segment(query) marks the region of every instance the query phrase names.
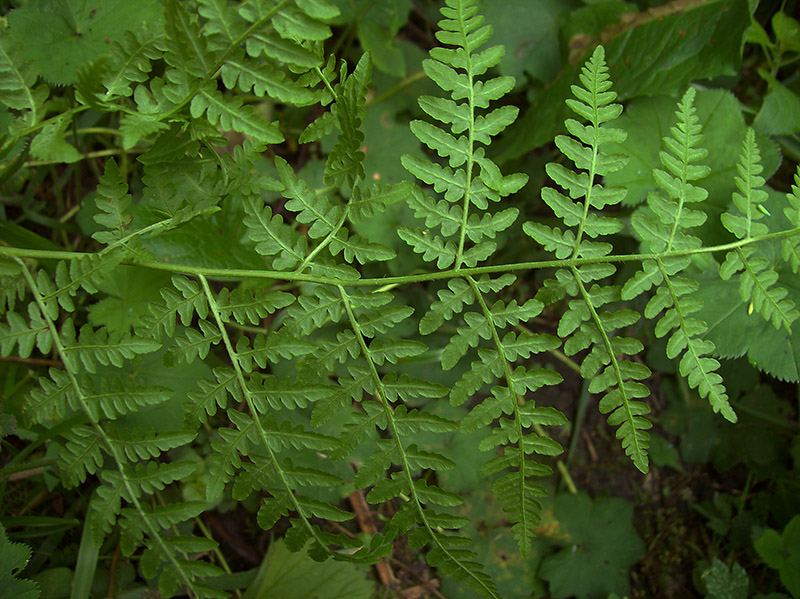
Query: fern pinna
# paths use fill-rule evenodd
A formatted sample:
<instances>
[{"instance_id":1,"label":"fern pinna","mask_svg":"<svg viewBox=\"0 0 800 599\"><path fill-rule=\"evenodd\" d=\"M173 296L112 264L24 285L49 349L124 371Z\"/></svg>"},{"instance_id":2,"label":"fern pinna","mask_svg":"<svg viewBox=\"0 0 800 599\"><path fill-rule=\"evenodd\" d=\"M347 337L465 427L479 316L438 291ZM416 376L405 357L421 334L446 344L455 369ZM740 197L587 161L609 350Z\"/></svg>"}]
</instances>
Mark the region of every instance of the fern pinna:
<instances>
[{"instance_id":1,"label":"fern pinna","mask_svg":"<svg viewBox=\"0 0 800 599\"><path fill-rule=\"evenodd\" d=\"M514 89L514 79L490 74L504 56L472 0L445 0L435 47L422 67L442 94L418 98L426 120L413 120L410 130L431 152L401 157L404 168L421 183L380 184L366 175L363 129L373 63L368 53L351 66L323 53L337 9L329 0L164 1L163 20L110 41L109 55L84 66L75 82L75 104L64 112L19 44L0 32L0 97L13 119L0 143L4 181L28 159L71 163L82 158L66 136L70 123L89 110L114 116L122 152L105 160L96 193L84 200L93 253L0 246L3 297L0 352L26 359L36 353L56 359L25 401L26 425L55 439L61 483L90 490L87 529L98 546L113 540L164 596L223 597L216 579L227 565L199 526L198 516L228 500L258 502L258 525L269 531L281 522L290 549L308 548L313 557L372 563L388 555L401 535L433 565L490 598L500 596L463 530L462 498L442 482L460 458L429 439L482 432L479 448L489 454L479 476L490 478L522 555L530 552L552 459L562 451L547 429L568 423L565 416L539 399L538 390L562 383L561 374L541 364L550 356L580 355L580 372L637 469L647 472L649 369L638 359L644 344L624 332L644 315L691 387L727 420L736 421L700 311L698 256L717 253L721 278L737 277L743 306L788 332L798 315L787 288L779 283L778 260L757 242L781 239L781 258L796 276L800 267L800 171L784 212L793 229L770 230L756 137L745 137L731 209L721 219L733 242L707 248L693 230L706 222L702 138L690 88L681 100L654 177L658 187L627 221L617 213L626 191L605 186L603 178L624 164L609 148L625 142L602 46L586 62L568 104L576 115L554 142L567 160L545 167L554 186L542 189L543 208L556 214L558 227L530 220L521 226L538 262L497 264L498 245L520 215L507 201L527 183L527 175L502 173L489 152L493 139L516 120L518 108L496 104ZM315 107L298 143L324 142L330 148L319 177L299 172L274 149L292 130L263 117L264 101L276 106ZM398 237L425 267L408 275L382 276L401 246L362 235L359 225L402 203L418 224L399 228ZM390 517L380 532L367 539L338 524L354 517L343 500L349 487L363 492L368 502L385 505ZM120 286L144 276L156 290L112 318L107 315ZM553 269L533 298L512 297L517 278L535 269ZM218 254L203 243L235 223L242 235ZM641 240L641 254L615 254L613 242L626 231ZM557 336L535 331L542 313L559 315ZM425 379L414 365L438 361L442 369ZM228 154L221 131L245 136ZM177 379L183 368L197 374L188 384ZM634 274L625 279L618 264L632 262ZM127 151L139 153L132 166Z\"/></svg>"}]
</instances>

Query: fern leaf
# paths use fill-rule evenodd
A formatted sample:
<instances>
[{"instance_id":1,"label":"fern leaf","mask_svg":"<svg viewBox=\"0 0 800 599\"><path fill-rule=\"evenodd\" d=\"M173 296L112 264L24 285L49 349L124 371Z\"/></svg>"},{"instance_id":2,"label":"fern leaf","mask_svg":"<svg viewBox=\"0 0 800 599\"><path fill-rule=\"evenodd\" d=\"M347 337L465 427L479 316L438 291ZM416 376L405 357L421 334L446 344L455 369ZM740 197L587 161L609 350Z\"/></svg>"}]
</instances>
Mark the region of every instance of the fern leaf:
<instances>
[{"instance_id":1,"label":"fern leaf","mask_svg":"<svg viewBox=\"0 0 800 599\"><path fill-rule=\"evenodd\" d=\"M331 238L329 247L331 254L335 256L341 252L346 261L351 263L355 260L362 264L366 264L376 261L383 261L390 260L396 257L396 253L391 249L379 243L372 242L357 234L348 233L346 229L343 228L338 230L335 236Z\"/></svg>"},{"instance_id":2,"label":"fern leaf","mask_svg":"<svg viewBox=\"0 0 800 599\"><path fill-rule=\"evenodd\" d=\"M242 391L235 371L229 368L215 368L213 372L215 380L203 379L198 380L199 389L189 392L187 396L191 402L186 407L187 417L193 423L199 422L203 423L207 421L207 417L215 415L218 407L224 410L227 406L229 397L238 402L243 400Z\"/></svg>"},{"instance_id":3,"label":"fern leaf","mask_svg":"<svg viewBox=\"0 0 800 599\"><path fill-rule=\"evenodd\" d=\"M438 292L439 299L431 304L431 309L420 319L419 330L422 335L426 335L440 328L444 323L463 310L464 306L471 304L476 300L468 283L462 279L457 278L448 280L447 288Z\"/></svg>"},{"instance_id":4,"label":"fern leaf","mask_svg":"<svg viewBox=\"0 0 800 599\"><path fill-rule=\"evenodd\" d=\"M422 193L419 189L415 188L408 201L409 206L413 209L416 217L421 219L425 218L425 225L427 229L432 229L435 227L440 227L442 234L447 237L451 236L459 230L462 225L463 211L460 205L451 205L448 201L444 200L435 201Z\"/></svg>"},{"instance_id":5,"label":"fern leaf","mask_svg":"<svg viewBox=\"0 0 800 599\"><path fill-rule=\"evenodd\" d=\"M427 184L433 185L435 192L444 193L445 200L452 202L457 201L462 198L467 189L465 172L461 169L454 171L447 167L442 167L428 160L414 156L404 155L401 159L403 166L411 173Z\"/></svg>"},{"instance_id":6,"label":"fern leaf","mask_svg":"<svg viewBox=\"0 0 800 599\"><path fill-rule=\"evenodd\" d=\"M30 151L31 155L40 160L71 163L81 160L80 152L71 144L66 141L67 127L71 124L66 115L61 115L48 121L38 134L31 140Z\"/></svg>"},{"instance_id":7,"label":"fern leaf","mask_svg":"<svg viewBox=\"0 0 800 599\"><path fill-rule=\"evenodd\" d=\"M305 182L298 180L292 169L285 160L276 156L275 165L284 186L283 195L290 200L284 205L287 209L298 213L296 219L300 222L311 225L308 233L311 238L317 238L322 237L337 228L344 211L340 206L331 206L324 196L318 196Z\"/></svg>"},{"instance_id":8,"label":"fern leaf","mask_svg":"<svg viewBox=\"0 0 800 599\"><path fill-rule=\"evenodd\" d=\"M83 405L92 418L100 418L101 414L109 419L115 419L122 415L135 412L140 408L159 405L170 399L174 395L171 391L163 387L152 385L134 385L129 378L122 376L91 377L83 376L79 379L84 392L83 399Z\"/></svg>"},{"instance_id":9,"label":"fern leaf","mask_svg":"<svg viewBox=\"0 0 800 599\"><path fill-rule=\"evenodd\" d=\"M213 126L219 124L224 130L232 130L249 135L262 143L272 144L284 141L283 136L275 124L268 123L260 117L248 106L243 106L241 99L234 97L225 97L210 84L198 92L192 99L190 106L190 112L193 118L198 118L204 115Z\"/></svg>"},{"instance_id":10,"label":"fern leaf","mask_svg":"<svg viewBox=\"0 0 800 599\"><path fill-rule=\"evenodd\" d=\"M340 296L328 288L319 286L314 289L314 295L304 295L299 297L297 302L286 310L291 320L286 324L291 328L298 330L302 335L307 335L327 322L338 322L343 313L342 301Z\"/></svg>"},{"instance_id":11,"label":"fern leaf","mask_svg":"<svg viewBox=\"0 0 800 599\"><path fill-rule=\"evenodd\" d=\"M304 2L298 2L296 7L291 3L282 6L273 19L272 24L281 37L299 42L304 40L323 41L332 35L330 28L315 17L310 16L304 9L309 7L310 3L304 3L308 6L303 7ZM320 14L313 11L309 10L313 14ZM272 8L271 2L268 7Z\"/></svg>"},{"instance_id":12,"label":"fern leaf","mask_svg":"<svg viewBox=\"0 0 800 599\"><path fill-rule=\"evenodd\" d=\"M65 415L67 406L78 406L74 388L68 374L64 371L56 368L51 368L46 376L39 377L39 387L32 390L24 406L24 413L29 421L40 424L50 421L56 421Z\"/></svg>"},{"instance_id":13,"label":"fern leaf","mask_svg":"<svg viewBox=\"0 0 800 599\"><path fill-rule=\"evenodd\" d=\"M160 432L136 430L115 433L111 438L112 445L123 453L129 462L157 457L164 452L187 444L194 440L196 433L187 431Z\"/></svg>"},{"instance_id":14,"label":"fern leaf","mask_svg":"<svg viewBox=\"0 0 800 599\"><path fill-rule=\"evenodd\" d=\"M304 356L313 353L316 348L312 343L290 334L286 334L285 329L269 335L261 335L254 338L251 346L247 337L240 337L236 345L235 354L241 368L246 372L252 372L254 361L260 368L266 368L266 364L277 362L282 358L287 359Z\"/></svg>"},{"instance_id":15,"label":"fern leaf","mask_svg":"<svg viewBox=\"0 0 800 599\"><path fill-rule=\"evenodd\" d=\"M81 288L91 294L98 293L98 286L122 261L125 256L122 250L114 250L98 254L90 254L69 262L69 267L64 261L58 264L55 274L55 283L57 290L48 289L42 299L46 304L54 297L65 311L72 312L76 309L72 300Z\"/></svg>"},{"instance_id":16,"label":"fern leaf","mask_svg":"<svg viewBox=\"0 0 800 599\"><path fill-rule=\"evenodd\" d=\"M245 29L245 23L238 18L236 9L225 0L198 0L198 14L206 19L203 25L203 34L208 42L208 48L213 51L225 50L234 45Z\"/></svg>"},{"instance_id":17,"label":"fern leaf","mask_svg":"<svg viewBox=\"0 0 800 599\"><path fill-rule=\"evenodd\" d=\"M232 318L240 324L250 324L257 325L264 318L278 310L291 305L295 300L295 296L289 293L275 290L263 291L250 289L242 287L232 290L225 288L221 289L217 297L218 310L225 321Z\"/></svg>"},{"instance_id":18,"label":"fern leaf","mask_svg":"<svg viewBox=\"0 0 800 599\"><path fill-rule=\"evenodd\" d=\"M123 178L115 160L111 158L105 163L105 172L97 188L96 204L99 211L94 217L95 222L108 230L94 233L92 237L101 243L109 244L124 238L125 228L132 222L132 217L127 211L131 202L131 196L127 193L128 189L127 183Z\"/></svg>"},{"instance_id":19,"label":"fern leaf","mask_svg":"<svg viewBox=\"0 0 800 599\"><path fill-rule=\"evenodd\" d=\"M87 476L95 474L104 464L103 445L102 437L96 429L88 426L79 426L73 428L66 437L67 441L63 451L58 456L58 466L66 488L74 487L85 481Z\"/></svg>"},{"instance_id":20,"label":"fern leaf","mask_svg":"<svg viewBox=\"0 0 800 599\"><path fill-rule=\"evenodd\" d=\"M310 69L322 66L324 61L320 53L309 48L307 44L299 43L293 40L281 37L274 32L257 32L247 38L246 45L247 53L254 58L259 58L262 54L276 61L290 64L303 69Z\"/></svg>"},{"instance_id":21,"label":"fern leaf","mask_svg":"<svg viewBox=\"0 0 800 599\"><path fill-rule=\"evenodd\" d=\"M257 63L246 59L242 53L237 53L227 59L221 70L221 74L224 85L230 90L237 89L245 94L251 92L260 97L267 96L279 102L299 106L305 106L315 103L317 99L316 95L310 90L286 76L285 71L268 61L261 60Z\"/></svg>"},{"instance_id":22,"label":"fern leaf","mask_svg":"<svg viewBox=\"0 0 800 599\"><path fill-rule=\"evenodd\" d=\"M417 228L401 227L398 231L398 235L412 247L415 252L423 255L423 260L430 261L436 260L438 269L446 268L454 263L456 259L457 249L455 245L452 241L446 241L437 235L430 235L427 231Z\"/></svg>"},{"instance_id":23,"label":"fern leaf","mask_svg":"<svg viewBox=\"0 0 800 599\"><path fill-rule=\"evenodd\" d=\"M384 184L360 185L354 189L347 206L349 220L355 224L366 218L370 218L383 213L389 206L408 198L414 191L413 185L407 182L392 184Z\"/></svg>"},{"instance_id":24,"label":"fern leaf","mask_svg":"<svg viewBox=\"0 0 800 599\"><path fill-rule=\"evenodd\" d=\"M161 57L161 51L155 46L156 38L154 29L144 28L136 32L124 31L120 37L111 43L111 66L105 74L103 84L106 90L102 98L106 102L113 100L116 96L129 97L133 94L132 84L145 82L151 69L151 61L156 60Z\"/></svg>"},{"instance_id":25,"label":"fern leaf","mask_svg":"<svg viewBox=\"0 0 800 599\"><path fill-rule=\"evenodd\" d=\"M138 511L131 508L122 508L121 513L121 547L124 555L131 555L137 547L143 545L146 530L145 521L160 529L166 529L195 518L205 510L207 504L197 501L189 501L145 508L143 517ZM217 544L213 540L189 537L186 539L192 539L191 546L185 541L181 542L181 550L186 551L203 551L215 548Z\"/></svg>"},{"instance_id":26,"label":"fern leaf","mask_svg":"<svg viewBox=\"0 0 800 599\"><path fill-rule=\"evenodd\" d=\"M71 319L67 319L62 329L61 336L63 347L61 351L63 359L70 364L70 369L74 372L80 371L80 363L88 373L96 373L98 363L106 366L110 364L120 369L124 364L126 359L131 360L134 356L155 352L161 347L160 343L152 339L134 337L129 332L110 332L104 327L95 330L88 324L82 326L78 336Z\"/></svg>"},{"instance_id":27,"label":"fern leaf","mask_svg":"<svg viewBox=\"0 0 800 599\"><path fill-rule=\"evenodd\" d=\"M207 47L199 25L198 15L190 13L186 5L176 0L166 0L164 13L165 19L165 36L162 43L165 49L164 57L167 63L190 76L203 78L211 66L209 63L213 55Z\"/></svg>"},{"instance_id":28,"label":"fern leaf","mask_svg":"<svg viewBox=\"0 0 800 599\"><path fill-rule=\"evenodd\" d=\"M247 215L244 220L250 239L256 243L256 251L266 256L278 255L273 262L273 268L278 269L292 268L304 259L307 252L307 243L305 237L293 230L283 222L283 218L279 215L273 215L270 206L262 206L260 200L245 201L245 211Z\"/></svg>"},{"instance_id":29,"label":"fern leaf","mask_svg":"<svg viewBox=\"0 0 800 599\"><path fill-rule=\"evenodd\" d=\"M131 468L127 468L124 473L108 470L101 472L101 479L113 487L122 487L121 496L127 501L132 501L140 497L144 494L152 494L156 491L164 490L167 485L191 475L196 469L196 463L185 461L180 462L158 463L150 461L146 464L138 463Z\"/></svg>"},{"instance_id":30,"label":"fern leaf","mask_svg":"<svg viewBox=\"0 0 800 599\"><path fill-rule=\"evenodd\" d=\"M196 358L205 359L209 352L212 345L216 345L222 341L222 334L216 325L206 320L200 320L199 325L200 330L193 328L187 328L182 335L175 338L176 347L171 349L166 359L167 363L171 365L177 362L192 363Z\"/></svg>"},{"instance_id":31,"label":"fern leaf","mask_svg":"<svg viewBox=\"0 0 800 599\"><path fill-rule=\"evenodd\" d=\"M169 336L174 335L176 323L176 313L179 317L181 322L185 327L190 324L195 313L203 320L208 316L208 305L204 294L195 281L177 275L172 277L173 288L165 288L160 291L165 303L160 305L150 304L150 314L141 319L141 329L149 335L155 338L159 337L161 330Z\"/></svg>"},{"instance_id":32,"label":"fern leaf","mask_svg":"<svg viewBox=\"0 0 800 599\"><path fill-rule=\"evenodd\" d=\"M42 354L48 354L52 347L52 337L47 323L42 317L41 313L35 303L28 304L29 321L14 312L7 312L6 317L7 324L0 323L0 352L4 356L10 356L16 347L18 356L22 358L29 358L35 346Z\"/></svg>"}]
</instances>

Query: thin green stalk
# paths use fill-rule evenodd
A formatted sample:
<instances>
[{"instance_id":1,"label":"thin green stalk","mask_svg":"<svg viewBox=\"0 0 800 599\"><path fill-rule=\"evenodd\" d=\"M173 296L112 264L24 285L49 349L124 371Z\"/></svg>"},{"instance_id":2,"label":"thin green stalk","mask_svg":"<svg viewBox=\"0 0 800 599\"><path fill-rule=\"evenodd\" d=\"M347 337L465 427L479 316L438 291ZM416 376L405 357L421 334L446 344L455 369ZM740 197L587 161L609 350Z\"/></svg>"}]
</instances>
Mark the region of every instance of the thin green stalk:
<instances>
[{"instance_id":1,"label":"thin green stalk","mask_svg":"<svg viewBox=\"0 0 800 599\"><path fill-rule=\"evenodd\" d=\"M275 279L288 281L311 282L326 285L351 287L355 286L400 285L469 276L551 268L568 268L591 264L638 262L676 257L696 255L727 251L772 239L780 239L800 234L800 227L723 244L690 250L675 251L658 254L654 253L611 255L593 258L572 258L522 262L499 265L475 267L424 273L412 275L344 280L286 271L200 267L171 263L136 261L132 259L124 260L123 263L164 271L232 280L251 279ZM0 255L11 257L64 260L81 259L91 253L32 249L0 246Z\"/></svg>"}]
</instances>

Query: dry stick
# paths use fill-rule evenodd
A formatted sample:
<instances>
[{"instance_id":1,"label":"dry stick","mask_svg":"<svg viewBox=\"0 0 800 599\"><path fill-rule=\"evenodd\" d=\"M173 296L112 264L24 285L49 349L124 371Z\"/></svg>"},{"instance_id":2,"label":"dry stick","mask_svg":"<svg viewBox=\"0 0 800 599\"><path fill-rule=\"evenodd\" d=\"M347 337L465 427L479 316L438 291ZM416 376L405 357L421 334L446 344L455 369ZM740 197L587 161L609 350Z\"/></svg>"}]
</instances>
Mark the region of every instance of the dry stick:
<instances>
[{"instance_id":1,"label":"dry stick","mask_svg":"<svg viewBox=\"0 0 800 599\"><path fill-rule=\"evenodd\" d=\"M362 530L368 534L374 535L378 532L370 513L369 507L361 490L355 490L350 494L349 499ZM398 582L394 574L387 558L382 558L375 566L383 585L387 587L392 588Z\"/></svg>"},{"instance_id":2,"label":"dry stick","mask_svg":"<svg viewBox=\"0 0 800 599\"><path fill-rule=\"evenodd\" d=\"M420 575L407 565L396 558L392 557L391 560L403 570L417 580L420 584L413 588L424 588L429 593L434 595L440 599L448 599L438 591L439 582L438 579L428 580L423 579Z\"/></svg>"}]
</instances>

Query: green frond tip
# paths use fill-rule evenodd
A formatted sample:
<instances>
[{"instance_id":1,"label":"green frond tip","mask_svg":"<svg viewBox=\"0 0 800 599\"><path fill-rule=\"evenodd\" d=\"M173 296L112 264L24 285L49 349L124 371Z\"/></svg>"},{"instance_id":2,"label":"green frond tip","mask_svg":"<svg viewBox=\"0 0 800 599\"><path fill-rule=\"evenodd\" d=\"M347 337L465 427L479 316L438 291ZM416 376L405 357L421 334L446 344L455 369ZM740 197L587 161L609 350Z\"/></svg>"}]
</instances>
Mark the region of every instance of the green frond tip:
<instances>
[{"instance_id":1,"label":"green frond tip","mask_svg":"<svg viewBox=\"0 0 800 599\"><path fill-rule=\"evenodd\" d=\"M602 45L597 47L581 71L579 79L583 87L576 85L571 86L572 93L578 99L567 99L566 103L572 110L590 122L596 130L603 123L616 119L622 112L622 106L613 102L617 96L616 92L611 91L612 83L610 79L608 66L605 60L605 53Z\"/></svg>"}]
</instances>

